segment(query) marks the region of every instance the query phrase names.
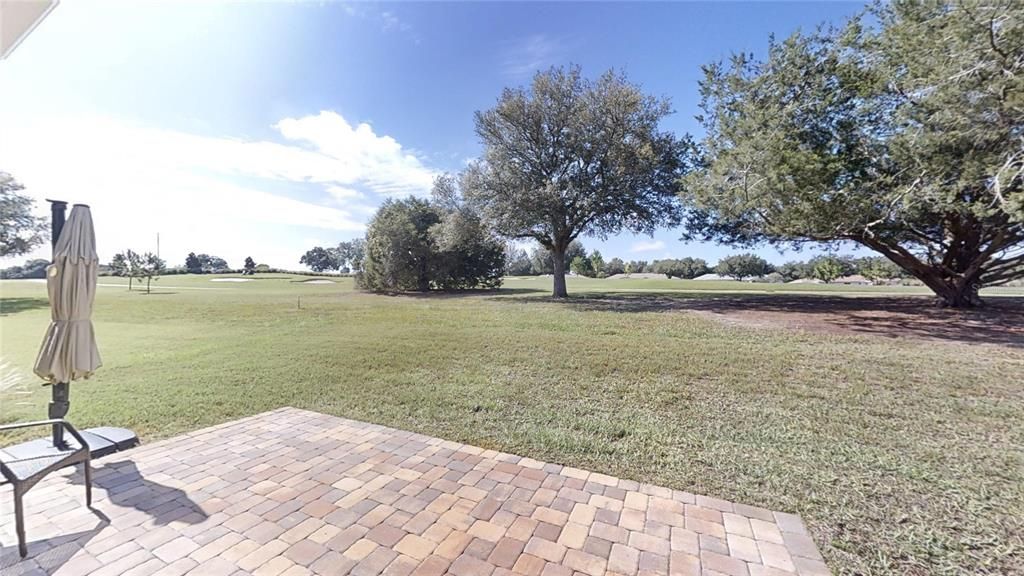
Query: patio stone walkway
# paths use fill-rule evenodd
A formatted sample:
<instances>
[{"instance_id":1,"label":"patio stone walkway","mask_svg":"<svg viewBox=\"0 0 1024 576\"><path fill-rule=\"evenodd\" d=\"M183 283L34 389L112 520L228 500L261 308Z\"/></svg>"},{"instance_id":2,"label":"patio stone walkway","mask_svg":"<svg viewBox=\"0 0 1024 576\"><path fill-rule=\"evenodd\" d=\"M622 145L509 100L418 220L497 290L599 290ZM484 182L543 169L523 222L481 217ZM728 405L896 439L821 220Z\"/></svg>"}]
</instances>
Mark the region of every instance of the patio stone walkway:
<instances>
[{"instance_id":1,"label":"patio stone walkway","mask_svg":"<svg viewBox=\"0 0 1024 576\"><path fill-rule=\"evenodd\" d=\"M18 561L9 486L0 491L0 570L3 574L158 575L440 575L479 576L517 574L552 576L638 574L765 576L791 574L806 576L830 574L799 517L391 429L286 407L95 460L95 513L86 509L80 471L55 474L27 494L29 558Z\"/></svg>"}]
</instances>

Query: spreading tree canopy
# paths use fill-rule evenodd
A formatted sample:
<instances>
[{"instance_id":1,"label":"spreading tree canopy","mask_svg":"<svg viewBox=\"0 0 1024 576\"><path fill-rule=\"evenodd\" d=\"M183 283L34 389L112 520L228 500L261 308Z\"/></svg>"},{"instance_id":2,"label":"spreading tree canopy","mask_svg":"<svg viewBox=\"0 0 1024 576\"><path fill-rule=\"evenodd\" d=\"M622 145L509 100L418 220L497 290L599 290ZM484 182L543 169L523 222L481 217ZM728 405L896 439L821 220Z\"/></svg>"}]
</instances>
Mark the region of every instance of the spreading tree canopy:
<instances>
[{"instance_id":1,"label":"spreading tree canopy","mask_svg":"<svg viewBox=\"0 0 1024 576\"><path fill-rule=\"evenodd\" d=\"M185 266L188 272L193 274L216 273L227 271L229 268L227 262L222 258L206 254L197 254L190 252L187 256L185 262Z\"/></svg>"},{"instance_id":2,"label":"spreading tree canopy","mask_svg":"<svg viewBox=\"0 0 1024 576\"><path fill-rule=\"evenodd\" d=\"M536 74L529 89L505 89L495 107L475 114L476 131L485 148L483 158L468 168L465 181L467 198L481 207L483 215L500 234L509 238L534 239L554 255L554 297L566 297L564 256L571 242L582 234L601 237L624 230L651 233L658 225L677 222L679 213L674 184L682 174L684 143L668 132L659 131L659 122L670 113L669 102L647 95L621 75L609 71L593 82L582 77L579 67L556 68Z\"/></svg>"},{"instance_id":3,"label":"spreading tree canopy","mask_svg":"<svg viewBox=\"0 0 1024 576\"><path fill-rule=\"evenodd\" d=\"M309 250L300 257L299 263L305 265L315 272L324 272L330 270L339 270L340 264L337 252L332 249L317 246Z\"/></svg>"},{"instance_id":4,"label":"spreading tree canopy","mask_svg":"<svg viewBox=\"0 0 1024 576\"><path fill-rule=\"evenodd\" d=\"M743 254L731 255L720 260L715 269L716 273L722 276L728 276L740 281L746 278L763 276L773 271L771 265L764 259L754 254L748 253Z\"/></svg>"},{"instance_id":5,"label":"spreading tree canopy","mask_svg":"<svg viewBox=\"0 0 1024 576\"><path fill-rule=\"evenodd\" d=\"M1003 284L1024 274L1024 3L1009 0L988 3L896 2L879 4L841 29L794 35L780 43L772 43L764 62L741 55L705 67L701 90L705 137L700 146L699 168L684 178L682 196L690 207L687 238L700 237L743 244L853 241L880 253L931 288L945 305L959 307L979 305L978 288Z\"/></svg>"}]
</instances>

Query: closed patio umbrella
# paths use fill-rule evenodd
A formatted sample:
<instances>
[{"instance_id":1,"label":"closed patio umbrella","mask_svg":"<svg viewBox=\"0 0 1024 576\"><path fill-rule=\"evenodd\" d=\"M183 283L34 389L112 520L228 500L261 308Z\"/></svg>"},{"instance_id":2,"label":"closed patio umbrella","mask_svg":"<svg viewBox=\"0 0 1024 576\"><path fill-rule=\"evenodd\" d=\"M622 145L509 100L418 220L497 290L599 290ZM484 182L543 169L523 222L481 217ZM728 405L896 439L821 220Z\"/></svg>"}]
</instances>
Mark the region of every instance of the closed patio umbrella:
<instances>
[{"instance_id":1,"label":"closed patio umbrella","mask_svg":"<svg viewBox=\"0 0 1024 576\"><path fill-rule=\"evenodd\" d=\"M98 261L92 218L88 206L75 204L54 246L52 263L47 269L47 285L51 311L51 322L43 340L33 371L43 379L55 385L89 377L101 364L91 318L97 283Z\"/></svg>"}]
</instances>

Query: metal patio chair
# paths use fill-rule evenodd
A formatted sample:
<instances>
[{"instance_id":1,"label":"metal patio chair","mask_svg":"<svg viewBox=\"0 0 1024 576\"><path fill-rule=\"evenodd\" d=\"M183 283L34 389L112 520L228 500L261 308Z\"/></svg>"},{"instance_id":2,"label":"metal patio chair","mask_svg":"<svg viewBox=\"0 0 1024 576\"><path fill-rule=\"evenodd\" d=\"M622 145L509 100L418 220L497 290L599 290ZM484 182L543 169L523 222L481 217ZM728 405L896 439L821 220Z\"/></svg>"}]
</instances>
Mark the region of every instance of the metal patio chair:
<instances>
[{"instance_id":1,"label":"metal patio chair","mask_svg":"<svg viewBox=\"0 0 1024 576\"><path fill-rule=\"evenodd\" d=\"M84 480L86 492L86 505L91 508L92 493L91 481L90 450L85 440L71 424L62 419L52 419L40 421L4 425L0 426L0 432L30 427L61 426L79 443L77 448L70 447L58 448L35 454L12 454L0 448L0 469L4 480L13 486L16 527L20 555L23 559L27 554L27 546L24 525L24 512L22 500L24 494L50 473L62 468L79 463L84 463Z\"/></svg>"}]
</instances>

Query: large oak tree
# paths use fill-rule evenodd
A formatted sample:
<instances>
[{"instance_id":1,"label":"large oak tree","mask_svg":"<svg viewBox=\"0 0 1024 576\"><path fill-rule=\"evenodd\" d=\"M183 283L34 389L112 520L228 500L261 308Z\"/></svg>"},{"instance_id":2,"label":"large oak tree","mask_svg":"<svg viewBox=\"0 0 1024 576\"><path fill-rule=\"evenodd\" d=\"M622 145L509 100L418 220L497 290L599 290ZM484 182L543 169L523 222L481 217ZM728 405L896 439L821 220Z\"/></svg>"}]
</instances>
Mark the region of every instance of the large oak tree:
<instances>
[{"instance_id":1,"label":"large oak tree","mask_svg":"<svg viewBox=\"0 0 1024 576\"><path fill-rule=\"evenodd\" d=\"M621 75L609 71L596 80L584 79L578 67L556 68L537 74L528 89L505 89L495 108L475 114L476 131L485 147L483 157L467 169L463 181L467 198L479 207L491 225L504 237L535 240L552 253L554 264L554 297L566 297L564 254L572 241L581 235L605 237L625 229L648 234L660 225L677 223L680 215L676 194L676 180L682 175L685 142L659 129L659 122L671 112L668 101L647 95Z\"/></svg>"},{"instance_id":2,"label":"large oak tree","mask_svg":"<svg viewBox=\"0 0 1024 576\"><path fill-rule=\"evenodd\" d=\"M687 236L745 244L853 241L880 253L931 288L947 306L963 307L979 305L978 289L1024 277L1024 3L1006 0L986 3L896 2L879 4L841 29L794 35L780 43L773 43L764 62L743 55L705 67L701 121L706 129L697 170L685 177L683 198L691 207Z\"/></svg>"}]
</instances>

